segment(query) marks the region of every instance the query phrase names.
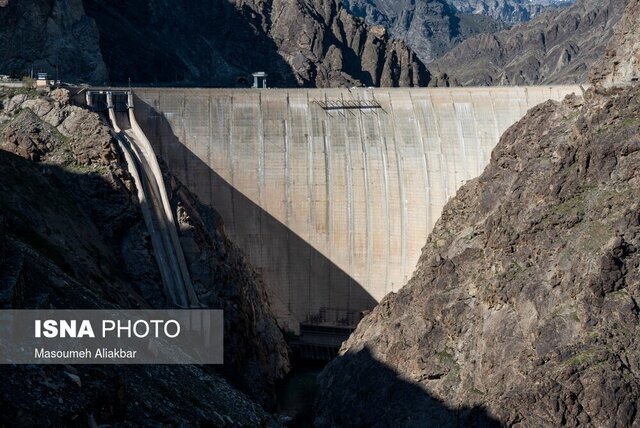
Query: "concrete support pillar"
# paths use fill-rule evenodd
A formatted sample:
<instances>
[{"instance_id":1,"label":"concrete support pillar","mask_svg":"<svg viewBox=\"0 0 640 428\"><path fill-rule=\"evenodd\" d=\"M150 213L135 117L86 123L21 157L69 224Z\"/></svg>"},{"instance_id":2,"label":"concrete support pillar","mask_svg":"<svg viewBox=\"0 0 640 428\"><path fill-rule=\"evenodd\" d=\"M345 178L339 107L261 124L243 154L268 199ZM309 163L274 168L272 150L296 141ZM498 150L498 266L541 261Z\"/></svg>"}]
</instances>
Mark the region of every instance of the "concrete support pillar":
<instances>
[{"instance_id":1,"label":"concrete support pillar","mask_svg":"<svg viewBox=\"0 0 640 428\"><path fill-rule=\"evenodd\" d=\"M92 100L92 96L91 98L92 93L90 91L86 91L85 95L86 99L86 103L88 107L93 107Z\"/></svg>"},{"instance_id":2,"label":"concrete support pillar","mask_svg":"<svg viewBox=\"0 0 640 428\"><path fill-rule=\"evenodd\" d=\"M110 109L114 107L113 99L113 95L111 91L109 91L106 93L107 101L107 107Z\"/></svg>"},{"instance_id":3,"label":"concrete support pillar","mask_svg":"<svg viewBox=\"0 0 640 428\"><path fill-rule=\"evenodd\" d=\"M128 109L133 109L134 105L133 91L129 91L128 94L128 99L127 103L128 105Z\"/></svg>"}]
</instances>

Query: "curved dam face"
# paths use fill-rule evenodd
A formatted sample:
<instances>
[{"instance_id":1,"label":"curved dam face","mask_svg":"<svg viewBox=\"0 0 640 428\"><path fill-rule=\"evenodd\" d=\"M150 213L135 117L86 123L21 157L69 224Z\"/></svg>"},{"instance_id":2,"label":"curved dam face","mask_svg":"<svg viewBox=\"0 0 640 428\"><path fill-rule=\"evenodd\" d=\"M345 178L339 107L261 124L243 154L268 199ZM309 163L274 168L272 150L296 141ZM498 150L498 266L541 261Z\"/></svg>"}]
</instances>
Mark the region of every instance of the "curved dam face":
<instances>
[{"instance_id":1,"label":"curved dam face","mask_svg":"<svg viewBox=\"0 0 640 428\"><path fill-rule=\"evenodd\" d=\"M481 174L501 134L534 106L549 99L560 100L569 93L581 93L578 86L547 87L431 89L304 89L282 90L172 89L136 89L135 109L140 125L169 169L205 203L214 206L222 216L229 235L264 278L276 314L282 324L296 331L299 323L334 326L353 325L386 294L403 286L411 276L427 237L447 201L464 182Z\"/></svg>"}]
</instances>

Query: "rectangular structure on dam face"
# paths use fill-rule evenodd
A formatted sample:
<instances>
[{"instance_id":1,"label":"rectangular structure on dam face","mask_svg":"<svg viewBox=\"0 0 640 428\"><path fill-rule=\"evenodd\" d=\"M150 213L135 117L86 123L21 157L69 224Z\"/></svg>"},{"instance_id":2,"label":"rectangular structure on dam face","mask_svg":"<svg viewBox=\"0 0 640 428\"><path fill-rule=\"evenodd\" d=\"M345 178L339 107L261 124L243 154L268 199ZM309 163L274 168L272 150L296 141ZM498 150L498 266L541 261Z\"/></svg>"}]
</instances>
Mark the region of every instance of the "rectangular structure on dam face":
<instances>
[{"instance_id":1,"label":"rectangular structure on dam face","mask_svg":"<svg viewBox=\"0 0 640 428\"><path fill-rule=\"evenodd\" d=\"M291 89L287 90L167 89L136 89L135 112L144 131L173 174L221 214L230 237L247 255L253 266L262 274L275 312L282 325L296 331L300 322L322 325L353 325L388 292L397 291L410 277L428 235L446 203L464 182L480 175L502 133L532 107L547 100L560 100L570 93L581 93L577 86L436 89Z\"/></svg>"}]
</instances>

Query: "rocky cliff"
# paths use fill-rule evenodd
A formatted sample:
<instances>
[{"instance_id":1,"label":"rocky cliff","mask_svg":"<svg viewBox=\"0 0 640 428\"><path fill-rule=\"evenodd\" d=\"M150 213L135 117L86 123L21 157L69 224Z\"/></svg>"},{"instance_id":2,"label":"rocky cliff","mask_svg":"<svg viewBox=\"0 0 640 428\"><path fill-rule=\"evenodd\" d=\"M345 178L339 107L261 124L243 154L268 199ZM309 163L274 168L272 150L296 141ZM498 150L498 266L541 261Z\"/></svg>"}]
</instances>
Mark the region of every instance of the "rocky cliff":
<instances>
[{"instance_id":1,"label":"rocky cliff","mask_svg":"<svg viewBox=\"0 0 640 428\"><path fill-rule=\"evenodd\" d=\"M380 25L387 29L393 38L404 41L419 57L425 63L433 60L447 52L454 46L470 36L481 33L492 33L507 27L503 23L484 16L460 13L445 0L432 0L417 2L409 0L342 0L346 8L354 15L364 18L366 22L372 25Z\"/></svg>"},{"instance_id":2,"label":"rocky cliff","mask_svg":"<svg viewBox=\"0 0 640 428\"><path fill-rule=\"evenodd\" d=\"M162 291L159 273L131 180L111 132L98 115L70 104L66 91L55 91L47 98L30 92L15 94L13 90L1 90L0 121L0 229L0 304L5 308L112 308L165 307L167 300ZM274 404L275 384L289 368L287 347L271 313L262 284L237 248L227 239L215 210L202 204L179 182L167 175L172 191L171 196L188 262L200 301L212 307L225 309L225 366L215 370L193 367L132 366L119 368L42 366L6 367L2 370L3 385L0 389L0 425L33 426L47 422L60 426L76 423L141 424L204 425L238 424L249 426L275 423L256 401L268 407Z\"/></svg>"},{"instance_id":3,"label":"rocky cliff","mask_svg":"<svg viewBox=\"0 0 640 428\"><path fill-rule=\"evenodd\" d=\"M0 73L22 76L31 72L43 71L55 76L57 70L61 76L70 77L87 81L104 82L107 78L107 70L99 46L99 32L94 20L86 16L82 0L45 0L11 1L5 0L0 3Z\"/></svg>"},{"instance_id":4,"label":"rocky cliff","mask_svg":"<svg viewBox=\"0 0 640 428\"><path fill-rule=\"evenodd\" d=\"M591 80L596 84L610 85L636 83L640 78L640 35L637 30L640 20L640 1L636 0L629 0L628 5L623 18L618 25L614 36L610 42L606 50L605 56L591 74Z\"/></svg>"},{"instance_id":5,"label":"rocky cliff","mask_svg":"<svg viewBox=\"0 0 640 428\"><path fill-rule=\"evenodd\" d=\"M31 70L48 72L53 76L58 65L62 79L73 81L81 80L96 83L127 83L129 79L138 83L175 83L205 86L245 86L251 82L251 72L264 71L270 74L270 84L280 86L321 86L362 85L405 86L426 84L428 76L423 64L403 43L389 38L386 32L368 28L363 21L349 14L337 0L310 1L265 0L199 0L183 4L165 0L152 0L148 2L117 2L102 0L28 0L8 3L0 11L0 73L21 75Z\"/></svg>"},{"instance_id":6,"label":"rocky cliff","mask_svg":"<svg viewBox=\"0 0 640 428\"><path fill-rule=\"evenodd\" d=\"M569 97L561 103L547 102L535 108L505 133L492 154L490 164L479 178L467 183L447 205L426 244L412 280L396 294L389 294L358 326L337 357L322 373L316 421L319 426L544 426L631 427L640 424L640 206L640 86L623 89L590 89L583 97Z\"/></svg>"},{"instance_id":7,"label":"rocky cliff","mask_svg":"<svg viewBox=\"0 0 640 428\"><path fill-rule=\"evenodd\" d=\"M429 70L439 78L433 80L433 85L475 86L574 83L587 83L590 68L600 60L619 20L628 0L579 0L570 7L548 12L531 21L501 32L469 38L442 57L427 65Z\"/></svg>"},{"instance_id":8,"label":"rocky cliff","mask_svg":"<svg viewBox=\"0 0 640 428\"><path fill-rule=\"evenodd\" d=\"M274 0L271 6L270 28L269 32L277 47L280 54L291 67L298 84L307 85L314 84L321 87L362 85L369 86L424 86L428 81L428 75L423 64L403 42L393 39L380 28L370 28L361 20L348 13L339 0L302 0L298 1ZM263 4L256 0L255 4Z\"/></svg>"}]
</instances>

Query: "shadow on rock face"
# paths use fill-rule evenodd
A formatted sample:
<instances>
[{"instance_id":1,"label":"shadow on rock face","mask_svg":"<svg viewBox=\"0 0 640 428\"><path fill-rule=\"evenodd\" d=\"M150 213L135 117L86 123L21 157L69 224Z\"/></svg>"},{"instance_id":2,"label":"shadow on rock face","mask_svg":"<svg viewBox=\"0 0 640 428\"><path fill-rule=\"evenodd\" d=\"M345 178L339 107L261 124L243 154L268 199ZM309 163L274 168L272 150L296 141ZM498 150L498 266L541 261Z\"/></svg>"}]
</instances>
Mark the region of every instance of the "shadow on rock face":
<instances>
[{"instance_id":1,"label":"shadow on rock face","mask_svg":"<svg viewBox=\"0 0 640 428\"><path fill-rule=\"evenodd\" d=\"M258 14L248 6L239 7L232 2L221 0L207 1L197 0L186 3L161 1L133 2L94 0L84 0L84 5L88 16L94 19L100 33L100 48L109 72L111 82L125 83L129 77L132 81L159 84L176 83L221 86L237 86L240 80L246 81L254 71L269 71L269 83L281 86L295 85L292 69L278 52L278 48L264 30L269 24L264 16Z\"/></svg>"},{"instance_id":2,"label":"shadow on rock face","mask_svg":"<svg viewBox=\"0 0 640 428\"><path fill-rule=\"evenodd\" d=\"M431 395L421 387L399 376L395 370L376 359L366 347L355 353L348 353L339 357L329 364L319 377L321 393L316 402L316 413L315 426L322 427L467 427L485 428L502 426L499 421L491 417L483 407L451 407Z\"/></svg>"},{"instance_id":3,"label":"shadow on rock face","mask_svg":"<svg viewBox=\"0 0 640 428\"><path fill-rule=\"evenodd\" d=\"M160 289L149 242L134 246L128 244L130 240L148 241L137 225L143 221L136 203L119 177L125 177L120 169L111 177L117 181L107 182L107 175L75 165L75 169L52 164L35 163L0 148L0 305L4 309L97 309L153 307L149 302L157 299L147 291L154 287ZM120 426L223 426L227 424L242 426L273 426L276 422L263 409L220 377L216 367L153 365L106 366L101 365L5 365L0 367L0 426L81 426L106 424ZM247 356L238 348L236 354L250 362L256 361L253 355ZM156 300L156 307L165 307L165 301ZM138 261L135 267L126 259Z\"/></svg>"}]
</instances>

